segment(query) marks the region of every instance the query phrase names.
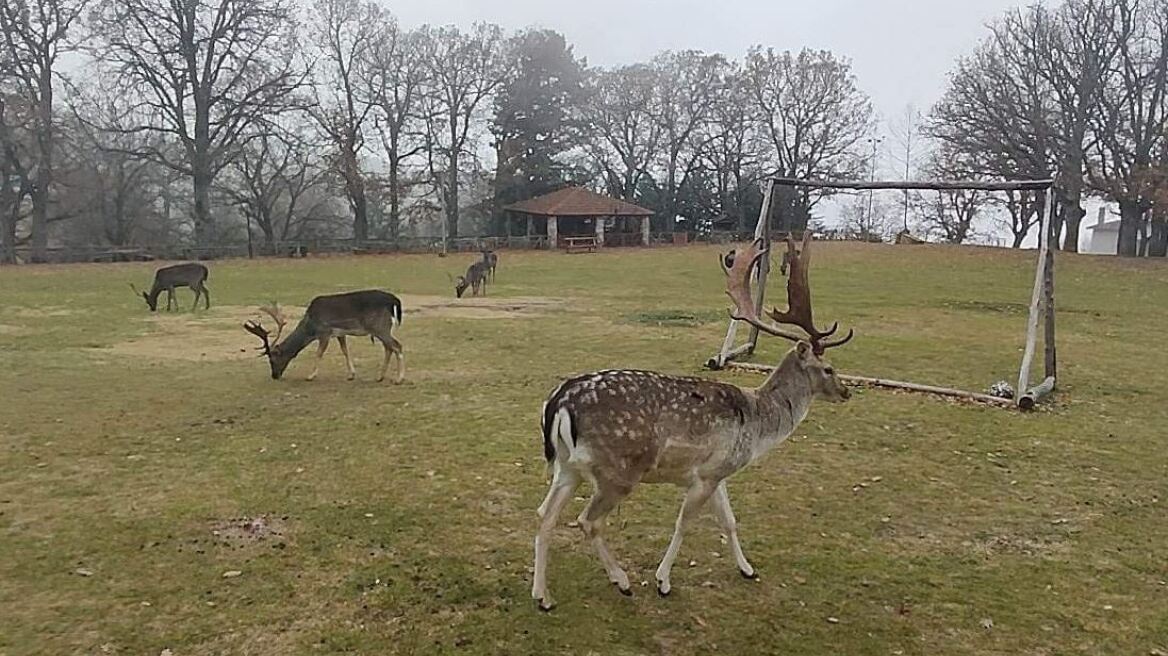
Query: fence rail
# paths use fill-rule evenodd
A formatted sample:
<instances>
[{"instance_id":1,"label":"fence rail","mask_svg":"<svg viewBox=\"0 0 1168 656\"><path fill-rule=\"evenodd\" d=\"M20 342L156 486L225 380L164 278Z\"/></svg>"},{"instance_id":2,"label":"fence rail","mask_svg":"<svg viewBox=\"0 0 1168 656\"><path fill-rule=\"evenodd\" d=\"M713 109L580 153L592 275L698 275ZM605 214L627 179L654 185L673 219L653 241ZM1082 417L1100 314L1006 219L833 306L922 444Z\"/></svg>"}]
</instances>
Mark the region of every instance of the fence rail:
<instances>
[{"instance_id":1,"label":"fence rail","mask_svg":"<svg viewBox=\"0 0 1168 656\"><path fill-rule=\"evenodd\" d=\"M254 243L250 248L245 242L201 247L178 245L141 245L129 246L83 245L56 246L48 248L44 259L45 263L124 262L162 260L208 260L255 257L290 257L406 253L441 253L442 239L435 237L410 237L393 240L307 239ZM548 249L548 239L545 235L490 237L486 236L464 237L447 240L446 251L455 253L505 249L512 250ZM754 237L751 233L728 231L715 231L706 233L688 233L688 242L724 244L748 241ZM641 246L642 233L614 233L605 235L605 247ZM685 233L653 232L650 236L650 246L672 245L685 242L676 238ZM16 262L23 263L32 261L31 249L25 245L15 249ZM786 238L786 232L772 232L772 239L779 240Z\"/></svg>"}]
</instances>

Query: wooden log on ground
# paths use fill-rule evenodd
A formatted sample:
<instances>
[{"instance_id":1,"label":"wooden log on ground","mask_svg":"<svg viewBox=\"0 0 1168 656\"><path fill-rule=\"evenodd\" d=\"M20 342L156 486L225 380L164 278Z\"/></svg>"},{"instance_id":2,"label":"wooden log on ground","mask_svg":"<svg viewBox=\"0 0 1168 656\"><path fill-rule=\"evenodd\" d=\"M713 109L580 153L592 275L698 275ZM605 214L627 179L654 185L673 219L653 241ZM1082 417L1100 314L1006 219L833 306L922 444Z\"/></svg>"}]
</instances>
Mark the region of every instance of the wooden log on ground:
<instances>
[{"instance_id":1,"label":"wooden log on ground","mask_svg":"<svg viewBox=\"0 0 1168 656\"><path fill-rule=\"evenodd\" d=\"M1024 410L1033 410L1039 400L1053 392L1055 388L1056 382L1055 377L1047 377L1042 383L1026 391L1018 400L1018 407Z\"/></svg>"},{"instance_id":2,"label":"wooden log on ground","mask_svg":"<svg viewBox=\"0 0 1168 656\"><path fill-rule=\"evenodd\" d=\"M843 382L854 385L881 387L893 389L899 389L956 398L1004 407L1014 407L1016 401L985 394L955 389L888 379L851 375L840 375L839 377ZM760 364L731 362L726 364L726 368L765 373L770 373L775 367Z\"/></svg>"}]
</instances>

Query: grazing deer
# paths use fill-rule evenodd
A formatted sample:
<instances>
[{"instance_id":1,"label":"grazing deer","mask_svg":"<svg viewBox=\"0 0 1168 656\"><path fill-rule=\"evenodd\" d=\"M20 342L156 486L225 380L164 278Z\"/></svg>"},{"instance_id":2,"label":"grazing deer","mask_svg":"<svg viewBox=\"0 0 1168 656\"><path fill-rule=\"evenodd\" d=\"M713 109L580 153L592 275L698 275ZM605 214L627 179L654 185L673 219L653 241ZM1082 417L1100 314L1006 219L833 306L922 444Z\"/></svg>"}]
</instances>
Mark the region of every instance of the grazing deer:
<instances>
[{"instance_id":1,"label":"grazing deer","mask_svg":"<svg viewBox=\"0 0 1168 656\"><path fill-rule=\"evenodd\" d=\"M495 277L495 272L498 262L498 254L493 251L487 250L483 250L482 255L483 261L486 266L487 272L487 276L492 282Z\"/></svg>"},{"instance_id":2,"label":"grazing deer","mask_svg":"<svg viewBox=\"0 0 1168 656\"><path fill-rule=\"evenodd\" d=\"M487 276L488 267L486 260L480 260L470 265L467 270L465 276L459 276L455 282L455 287L456 297L461 298L464 293L468 288L472 288L472 296L478 296L481 288L483 296L486 296Z\"/></svg>"},{"instance_id":3,"label":"grazing deer","mask_svg":"<svg viewBox=\"0 0 1168 656\"><path fill-rule=\"evenodd\" d=\"M849 399L849 392L823 357L825 350L848 342L854 333L829 341L839 324L820 332L814 325L807 277L809 235L804 238L802 255L791 257L787 312L771 311L771 320L800 327L807 335L793 333L759 317L750 292L750 276L759 259L768 255L758 240L734 258L732 267L723 266L728 278L727 291L735 307L730 316L758 327L760 331L797 342L759 388L748 389L721 382L645 371L611 370L582 375L565 381L550 394L543 407L542 423L544 451L552 476L551 486L537 513L541 520L536 538L532 596L543 611L555 606L547 590L548 543L558 516L582 480L590 481L595 493L577 520L586 538L591 541L610 580L624 595L631 595L629 579L607 547L602 536L606 516L641 483L670 483L686 489L671 541L656 572L658 594L671 593L670 573L687 525L709 499L743 577L758 576L741 549L725 480L785 440L806 416L815 397L838 403ZM788 251L793 252L796 245L788 238Z\"/></svg>"},{"instance_id":4,"label":"grazing deer","mask_svg":"<svg viewBox=\"0 0 1168 656\"><path fill-rule=\"evenodd\" d=\"M192 310L197 309L199 298L203 296L205 303L205 309L209 309L209 292L205 283L209 274L207 267L197 263L185 263L160 268L156 271L152 287L149 292L141 292L131 283L130 285L135 294L143 297L151 311L156 311L158 297L164 289L167 293L167 311L171 310L173 305L177 306L175 300L174 291L176 287L189 287L194 291L195 297Z\"/></svg>"},{"instance_id":5,"label":"grazing deer","mask_svg":"<svg viewBox=\"0 0 1168 656\"><path fill-rule=\"evenodd\" d=\"M259 308L277 323L276 337L269 339L269 332L258 323L250 320L243 327L261 340L263 352L270 362L272 379L279 379L289 363L311 342L316 341L318 345L316 363L306 380L313 380L317 375L321 361L331 338L336 337L345 358L349 380L355 379L355 370L347 347L346 336L368 336L381 342L386 353L376 381L383 381L392 354L397 356L397 373L395 382L400 383L404 377L404 354L402 345L391 333L393 327L402 322L402 308L400 300L392 294L377 289L319 296L311 301L304 315L290 334L282 342L279 338L287 321L276 304Z\"/></svg>"}]
</instances>

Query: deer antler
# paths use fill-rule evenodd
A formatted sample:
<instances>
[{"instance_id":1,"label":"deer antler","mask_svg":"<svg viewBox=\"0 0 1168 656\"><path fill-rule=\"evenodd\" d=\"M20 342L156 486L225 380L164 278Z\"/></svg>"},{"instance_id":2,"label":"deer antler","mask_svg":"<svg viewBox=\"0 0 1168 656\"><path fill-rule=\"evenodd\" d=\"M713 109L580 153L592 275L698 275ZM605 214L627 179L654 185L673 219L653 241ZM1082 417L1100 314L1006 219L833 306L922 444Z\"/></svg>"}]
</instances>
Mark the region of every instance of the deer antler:
<instances>
[{"instance_id":1,"label":"deer antler","mask_svg":"<svg viewBox=\"0 0 1168 656\"><path fill-rule=\"evenodd\" d=\"M772 309L769 315L775 322L797 326L804 331L816 354L822 355L825 350L848 342L855 334L850 328L847 335L835 340L823 341L838 330L838 321L825 331L818 330L813 322L811 296L808 273L810 258L810 230L804 234L801 252L797 251L794 240L788 235L787 244L790 270L787 286L788 306L786 311ZM767 249L762 248L762 239L757 239L742 253L731 252L722 258L723 269L730 263L727 292L736 305L736 311L731 314L733 318L745 321L766 333L797 341L804 338L785 331L770 323L762 321L750 293L750 275L759 259L767 255Z\"/></svg>"},{"instance_id":2,"label":"deer antler","mask_svg":"<svg viewBox=\"0 0 1168 656\"><path fill-rule=\"evenodd\" d=\"M266 356L270 351L269 333L258 323L254 321L248 321L243 324L243 328L260 339L262 343L262 350Z\"/></svg>"},{"instance_id":3,"label":"deer antler","mask_svg":"<svg viewBox=\"0 0 1168 656\"><path fill-rule=\"evenodd\" d=\"M258 310L270 316L277 325L277 330L275 338L271 340L276 343L279 343L282 332L287 322L286 318L279 306L277 302L273 301L270 305L264 306L260 306Z\"/></svg>"}]
</instances>

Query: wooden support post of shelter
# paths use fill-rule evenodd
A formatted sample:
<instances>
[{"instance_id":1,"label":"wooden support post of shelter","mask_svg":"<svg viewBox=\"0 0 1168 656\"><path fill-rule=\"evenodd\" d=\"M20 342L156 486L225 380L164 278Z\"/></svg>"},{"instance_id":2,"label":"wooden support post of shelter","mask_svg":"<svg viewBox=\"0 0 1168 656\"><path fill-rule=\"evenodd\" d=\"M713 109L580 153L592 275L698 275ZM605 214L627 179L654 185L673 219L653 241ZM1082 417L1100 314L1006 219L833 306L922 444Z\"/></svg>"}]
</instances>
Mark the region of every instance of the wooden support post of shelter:
<instances>
[{"instance_id":1,"label":"wooden support post of shelter","mask_svg":"<svg viewBox=\"0 0 1168 656\"><path fill-rule=\"evenodd\" d=\"M855 190L946 190L1029 191L1041 194L1043 199L1039 229L1039 252L1027 326L1024 354L1014 399L1004 399L984 394L924 384L859 376L840 376L851 383L900 389L954 397L1002 406L1033 408L1036 402L1053 391L1057 377L1054 289L1054 253L1050 246L1053 227L1053 179L998 181L827 181L780 177L768 179L764 192L764 201L755 233L755 239L763 238L769 244L769 221L771 202L776 186L810 187ZM730 366L751 371L770 371L771 367L733 362L738 358L752 353L757 343L758 329L752 329L750 339L742 345L735 346L737 321L731 319L721 349L705 363L707 367L715 370ZM1029 387L1029 372L1036 345L1039 316L1045 316L1045 378L1039 385ZM766 278L769 271L769 258L762 258L756 271L757 296L755 306L761 312L764 304Z\"/></svg>"}]
</instances>

